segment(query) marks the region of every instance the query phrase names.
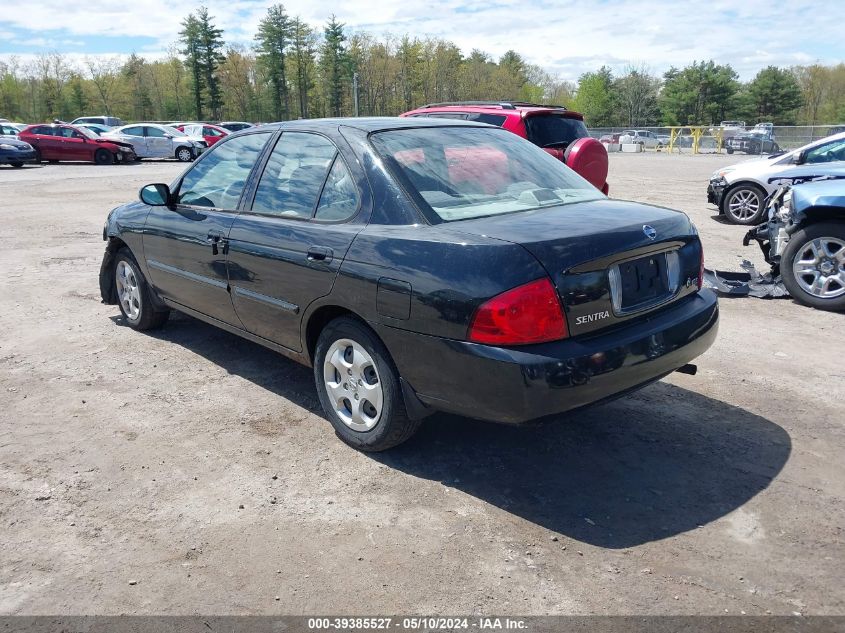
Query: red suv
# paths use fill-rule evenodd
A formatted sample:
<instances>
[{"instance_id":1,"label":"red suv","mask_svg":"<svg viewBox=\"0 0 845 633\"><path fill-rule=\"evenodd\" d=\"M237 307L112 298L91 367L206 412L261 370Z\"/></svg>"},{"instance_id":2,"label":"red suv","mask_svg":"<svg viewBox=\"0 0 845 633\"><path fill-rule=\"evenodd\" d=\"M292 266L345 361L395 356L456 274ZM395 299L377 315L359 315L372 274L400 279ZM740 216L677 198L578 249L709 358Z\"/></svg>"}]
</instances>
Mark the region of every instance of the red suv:
<instances>
[{"instance_id":1,"label":"red suv","mask_svg":"<svg viewBox=\"0 0 845 633\"><path fill-rule=\"evenodd\" d=\"M516 101L502 102L466 101L429 104L400 115L406 117L447 118L476 121L501 127L525 138L565 163L607 195L609 187L606 181L608 162L606 150L597 140L590 138L581 114L557 105L543 105Z\"/></svg>"},{"instance_id":2,"label":"red suv","mask_svg":"<svg viewBox=\"0 0 845 633\"><path fill-rule=\"evenodd\" d=\"M33 146L37 152L36 161L86 161L98 164L127 163L135 162L136 157L133 147L129 144L98 136L93 132L85 128L64 124L42 124L38 125L30 125L20 132L19 138Z\"/></svg>"}]
</instances>

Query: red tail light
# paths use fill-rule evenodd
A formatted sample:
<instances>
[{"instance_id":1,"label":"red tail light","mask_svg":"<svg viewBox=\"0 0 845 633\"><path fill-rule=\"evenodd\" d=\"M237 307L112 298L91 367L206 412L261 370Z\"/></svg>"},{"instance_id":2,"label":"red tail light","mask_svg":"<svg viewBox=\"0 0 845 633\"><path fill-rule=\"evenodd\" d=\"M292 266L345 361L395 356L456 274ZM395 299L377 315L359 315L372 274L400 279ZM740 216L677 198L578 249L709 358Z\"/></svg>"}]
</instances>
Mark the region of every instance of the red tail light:
<instances>
[{"instance_id":1,"label":"red tail light","mask_svg":"<svg viewBox=\"0 0 845 633\"><path fill-rule=\"evenodd\" d=\"M700 252L700 264L698 278L697 283L699 291L703 287L704 267L704 258L703 245L699 242Z\"/></svg>"},{"instance_id":2,"label":"red tail light","mask_svg":"<svg viewBox=\"0 0 845 633\"><path fill-rule=\"evenodd\" d=\"M512 289L490 299L477 309L469 329L468 340L479 343L501 345L519 345L546 342L565 338L569 336L566 322L554 287L550 279L544 278Z\"/></svg>"}]
</instances>

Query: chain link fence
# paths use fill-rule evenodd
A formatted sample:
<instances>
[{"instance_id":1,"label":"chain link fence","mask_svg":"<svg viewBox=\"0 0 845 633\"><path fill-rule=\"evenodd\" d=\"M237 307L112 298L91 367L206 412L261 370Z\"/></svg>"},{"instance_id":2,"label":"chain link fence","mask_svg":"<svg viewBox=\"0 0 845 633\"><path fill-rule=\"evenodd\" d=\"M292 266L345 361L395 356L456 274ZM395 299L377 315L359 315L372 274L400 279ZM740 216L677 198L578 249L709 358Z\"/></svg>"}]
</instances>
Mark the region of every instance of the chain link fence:
<instances>
[{"instance_id":1,"label":"chain link fence","mask_svg":"<svg viewBox=\"0 0 845 633\"><path fill-rule=\"evenodd\" d=\"M693 130L689 127L659 127L616 127L590 128L589 132L592 137L618 145L620 136L627 132L633 136L633 141L642 143L644 151L667 151L673 129L678 131L672 147L673 152L692 153L694 144ZM845 132L845 125L826 124L810 126L773 126L771 137L772 143L760 144L757 153L765 154L781 150L791 150L838 132ZM726 153L725 140L744 131L751 131L753 127L723 129L718 126L693 126L703 127L698 146L698 153Z\"/></svg>"}]
</instances>

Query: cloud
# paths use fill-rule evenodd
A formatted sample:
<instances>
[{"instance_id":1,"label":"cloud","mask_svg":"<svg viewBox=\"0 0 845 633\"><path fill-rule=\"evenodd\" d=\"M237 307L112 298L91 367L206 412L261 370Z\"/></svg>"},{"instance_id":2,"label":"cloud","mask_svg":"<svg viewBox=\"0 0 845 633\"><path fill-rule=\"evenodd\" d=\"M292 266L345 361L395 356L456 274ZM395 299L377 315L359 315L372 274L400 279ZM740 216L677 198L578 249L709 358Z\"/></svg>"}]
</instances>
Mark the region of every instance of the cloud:
<instances>
[{"instance_id":1,"label":"cloud","mask_svg":"<svg viewBox=\"0 0 845 633\"><path fill-rule=\"evenodd\" d=\"M733 65L743 79L750 79L761 67L771 64L782 66L813 62L836 63L845 58L845 38L840 38L840 21L830 18L842 12L838 1L792 0L788 3L772 3L767 0L692 0L681 5L667 0L609 0L585 3L572 0L392 0L348 0L344 4L331 5L310 0L290 0L284 3L289 14L302 16L303 20L320 29L332 12L353 31L439 37L453 41L466 53L476 47L497 57L511 48L521 53L526 59L571 80L606 63L618 71L630 62L642 63L661 74L671 66L683 66L694 60L712 59ZM147 38L139 53L160 54L177 39L183 17L198 6L164 0L93 0L83 5L67 5L65 0L32 0L25 11L3 13L0 30L15 35L11 38L0 38L0 54L31 51L42 34L42 24L56 24L60 14L62 27L57 39L48 41L49 49L68 50L92 45L99 38ZM251 45L257 25L271 3L267 0L209 0L205 3L228 42ZM12 43L16 40L29 40L29 45Z\"/></svg>"}]
</instances>

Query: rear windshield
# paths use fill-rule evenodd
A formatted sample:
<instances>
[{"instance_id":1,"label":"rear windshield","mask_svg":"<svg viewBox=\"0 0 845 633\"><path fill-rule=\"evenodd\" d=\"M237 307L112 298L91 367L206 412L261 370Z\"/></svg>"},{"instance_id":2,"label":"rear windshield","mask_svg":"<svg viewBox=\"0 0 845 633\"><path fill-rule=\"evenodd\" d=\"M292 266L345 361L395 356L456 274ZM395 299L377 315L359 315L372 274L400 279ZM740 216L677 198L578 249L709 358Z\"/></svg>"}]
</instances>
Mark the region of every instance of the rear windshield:
<instances>
[{"instance_id":1,"label":"rear windshield","mask_svg":"<svg viewBox=\"0 0 845 633\"><path fill-rule=\"evenodd\" d=\"M427 215L435 221L455 221L604 198L598 190L558 160L512 133L495 128L467 127L432 127L395 130L373 134L370 138L377 151Z\"/></svg>"},{"instance_id":2,"label":"rear windshield","mask_svg":"<svg viewBox=\"0 0 845 633\"><path fill-rule=\"evenodd\" d=\"M587 137L588 132L584 122L578 119L556 114L540 114L526 117L525 121L529 140L540 147L551 147L564 148L577 139Z\"/></svg>"}]
</instances>

